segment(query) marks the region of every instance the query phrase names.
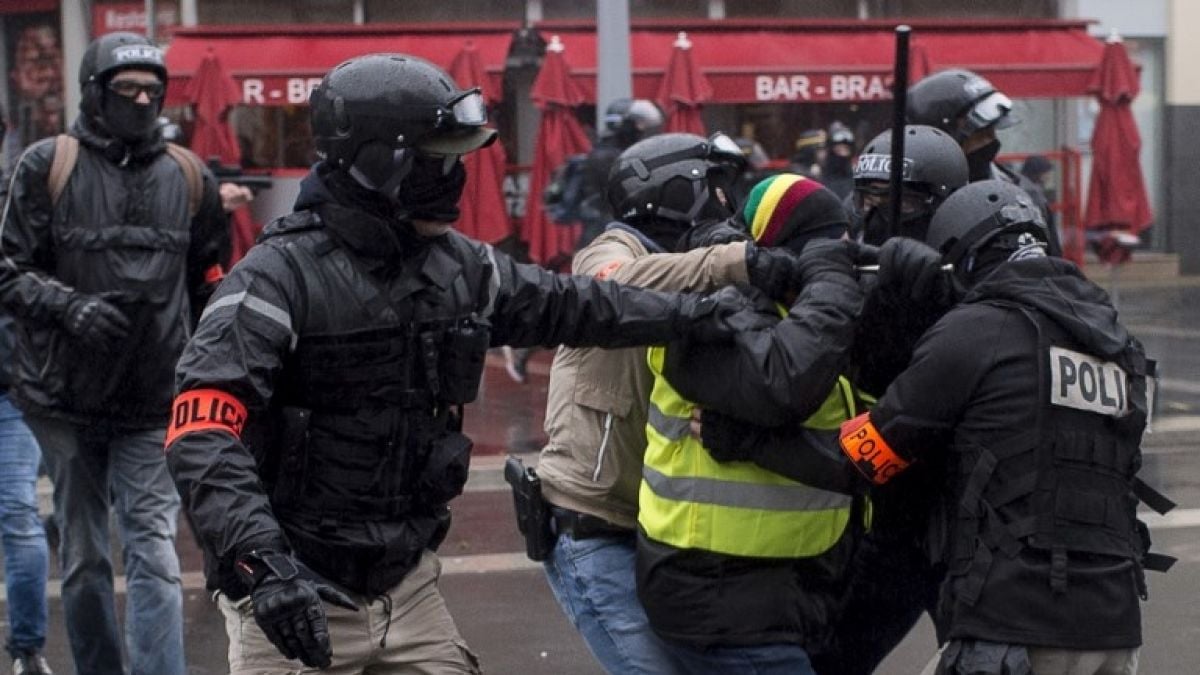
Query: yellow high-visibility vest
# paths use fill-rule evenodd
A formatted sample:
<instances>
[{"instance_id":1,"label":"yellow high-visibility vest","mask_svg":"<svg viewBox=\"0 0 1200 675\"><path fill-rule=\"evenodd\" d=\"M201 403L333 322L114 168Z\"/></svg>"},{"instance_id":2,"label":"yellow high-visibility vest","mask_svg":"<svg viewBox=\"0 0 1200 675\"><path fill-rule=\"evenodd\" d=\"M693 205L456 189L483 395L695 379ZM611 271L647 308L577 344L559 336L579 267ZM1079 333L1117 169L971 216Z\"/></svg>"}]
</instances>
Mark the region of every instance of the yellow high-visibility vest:
<instances>
[{"instance_id":1,"label":"yellow high-visibility vest","mask_svg":"<svg viewBox=\"0 0 1200 675\"><path fill-rule=\"evenodd\" d=\"M664 347L648 349L648 361L655 380L651 395L647 428L648 441L639 496L639 524L651 539L680 549L699 549L730 555L763 558L811 558L827 551L842 537L851 517L852 495L817 488L784 477L749 462L717 462L688 429L695 405L683 399L662 376ZM804 424L813 429L833 429L856 415L854 391L847 379L841 377L821 407Z\"/></svg>"}]
</instances>

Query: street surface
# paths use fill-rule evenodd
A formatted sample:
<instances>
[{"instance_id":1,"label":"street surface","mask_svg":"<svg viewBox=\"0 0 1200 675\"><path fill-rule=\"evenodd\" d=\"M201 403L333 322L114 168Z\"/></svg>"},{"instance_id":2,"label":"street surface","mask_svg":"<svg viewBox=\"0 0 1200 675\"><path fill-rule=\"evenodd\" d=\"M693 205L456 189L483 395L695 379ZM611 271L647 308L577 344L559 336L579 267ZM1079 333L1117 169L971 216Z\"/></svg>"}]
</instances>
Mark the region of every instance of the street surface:
<instances>
[{"instance_id":1,"label":"street surface","mask_svg":"<svg viewBox=\"0 0 1200 675\"><path fill-rule=\"evenodd\" d=\"M535 453L542 443L542 421L550 352L541 352L531 362L529 383L520 386L508 378L498 354L490 356L480 400L467 408L468 433L477 441L468 492L452 505L456 521L440 551L445 569L441 588L465 638L481 658L486 672L505 675L603 675L578 636L558 610L538 566L527 560L512 517L511 496L499 473L505 452ZM1154 431L1146 436L1143 477L1180 504L1167 518L1149 517L1157 548L1181 558L1169 575L1149 574L1150 600L1143 605L1145 638L1140 671L1143 675L1195 675L1200 658L1200 445L1195 440L1200 428L1200 277L1148 285L1124 285L1119 293L1122 318L1160 363L1159 399ZM196 675L225 673L227 643L219 613L204 591L200 557L185 523L181 523L179 549L184 570L186 635L189 671ZM931 628L924 620L877 672L887 675L917 674L936 649ZM73 672L63 626L56 559L52 560L51 621L47 658L59 674ZM120 574L120 554L114 543L114 557ZM117 579L123 603L124 579ZM6 614L1 629L7 634Z\"/></svg>"}]
</instances>

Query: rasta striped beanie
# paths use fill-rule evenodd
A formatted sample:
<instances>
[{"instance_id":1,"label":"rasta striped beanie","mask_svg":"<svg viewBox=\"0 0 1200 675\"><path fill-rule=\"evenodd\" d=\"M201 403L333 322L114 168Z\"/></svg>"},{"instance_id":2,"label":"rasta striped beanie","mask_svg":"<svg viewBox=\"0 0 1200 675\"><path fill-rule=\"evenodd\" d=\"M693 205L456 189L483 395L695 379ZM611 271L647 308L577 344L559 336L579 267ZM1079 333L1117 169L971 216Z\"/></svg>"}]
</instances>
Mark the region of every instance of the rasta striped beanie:
<instances>
[{"instance_id":1,"label":"rasta striped beanie","mask_svg":"<svg viewBox=\"0 0 1200 675\"><path fill-rule=\"evenodd\" d=\"M755 185L749 193L743 211L743 217L755 241L760 245L768 247L784 246L799 252L809 240L815 238L838 238L848 229L848 218L838 197L819 182L796 174L786 173L766 178Z\"/></svg>"}]
</instances>

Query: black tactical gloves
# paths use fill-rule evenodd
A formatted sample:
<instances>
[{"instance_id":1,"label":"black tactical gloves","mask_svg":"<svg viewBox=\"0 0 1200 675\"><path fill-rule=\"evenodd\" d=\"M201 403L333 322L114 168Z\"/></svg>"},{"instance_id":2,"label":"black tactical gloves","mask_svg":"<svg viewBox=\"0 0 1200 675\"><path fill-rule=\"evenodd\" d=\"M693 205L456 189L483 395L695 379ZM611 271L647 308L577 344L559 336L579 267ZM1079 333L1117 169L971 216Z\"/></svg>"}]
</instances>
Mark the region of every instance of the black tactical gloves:
<instances>
[{"instance_id":1,"label":"black tactical gloves","mask_svg":"<svg viewBox=\"0 0 1200 675\"><path fill-rule=\"evenodd\" d=\"M853 283L856 273L854 267L859 258L860 247L856 242L840 239L816 239L809 242L799 255L796 263L798 279L801 285L807 284L818 278L844 277Z\"/></svg>"},{"instance_id":2,"label":"black tactical gloves","mask_svg":"<svg viewBox=\"0 0 1200 675\"><path fill-rule=\"evenodd\" d=\"M682 300L680 314L685 323L685 337L704 342L720 342L729 340L734 333L761 327L761 320L758 313L754 311L752 301L734 287L728 286L709 295L699 296L689 294L681 296Z\"/></svg>"},{"instance_id":3,"label":"black tactical gloves","mask_svg":"<svg viewBox=\"0 0 1200 675\"><path fill-rule=\"evenodd\" d=\"M879 246L879 285L915 302L923 302L941 305L949 303L953 296L952 276L942 270L942 256L938 251L920 241L905 237L892 237Z\"/></svg>"},{"instance_id":4,"label":"black tactical gloves","mask_svg":"<svg viewBox=\"0 0 1200 675\"><path fill-rule=\"evenodd\" d=\"M749 241L750 237L744 227L740 227L736 221L731 218L722 220L714 220L700 223L688 229L680 238L675 250L680 252L741 241Z\"/></svg>"},{"instance_id":5,"label":"black tactical gloves","mask_svg":"<svg viewBox=\"0 0 1200 675\"><path fill-rule=\"evenodd\" d=\"M109 302L99 297L88 295L81 295L69 301L64 321L64 326L68 333L77 338L87 346L108 352L115 351L122 341L128 337L131 329L131 323L122 311Z\"/></svg>"},{"instance_id":6,"label":"black tactical gloves","mask_svg":"<svg viewBox=\"0 0 1200 675\"><path fill-rule=\"evenodd\" d=\"M750 284L758 289L774 300L786 301L789 295L800 288L800 256L787 248L763 248L748 243L746 251L746 265Z\"/></svg>"},{"instance_id":7,"label":"black tactical gloves","mask_svg":"<svg viewBox=\"0 0 1200 675\"><path fill-rule=\"evenodd\" d=\"M252 603L255 620L266 636L286 659L298 659L308 667L324 669L331 664L332 652L326 618L322 600L350 610L357 610L354 600L320 580L305 578L295 562L289 555L271 550L255 550L239 559L235 565L238 575L252 590Z\"/></svg>"}]
</instances>

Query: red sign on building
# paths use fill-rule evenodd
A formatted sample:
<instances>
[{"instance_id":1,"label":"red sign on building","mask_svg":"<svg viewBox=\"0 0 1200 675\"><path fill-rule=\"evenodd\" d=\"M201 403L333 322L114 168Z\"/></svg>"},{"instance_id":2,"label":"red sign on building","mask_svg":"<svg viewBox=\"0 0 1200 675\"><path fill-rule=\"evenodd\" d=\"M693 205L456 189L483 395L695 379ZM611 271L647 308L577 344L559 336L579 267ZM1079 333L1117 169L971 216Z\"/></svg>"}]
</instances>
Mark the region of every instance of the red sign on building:
<instances>
[{"instance_id":1,"label":"red sign on building","mask_svg":"<svg viewBox=\"0 0 1200 675\"><path fill-rule=\"evenodd\" d=\"M123 31L146 34L147 13L144 2L121 2L117 3L92 4L92 15L93 37L116 31ZM179 12L176 6L159 6L156 11L156 21L155 30L157 41L168 39L179 24Z\"/></svg>"}]
</instances>

